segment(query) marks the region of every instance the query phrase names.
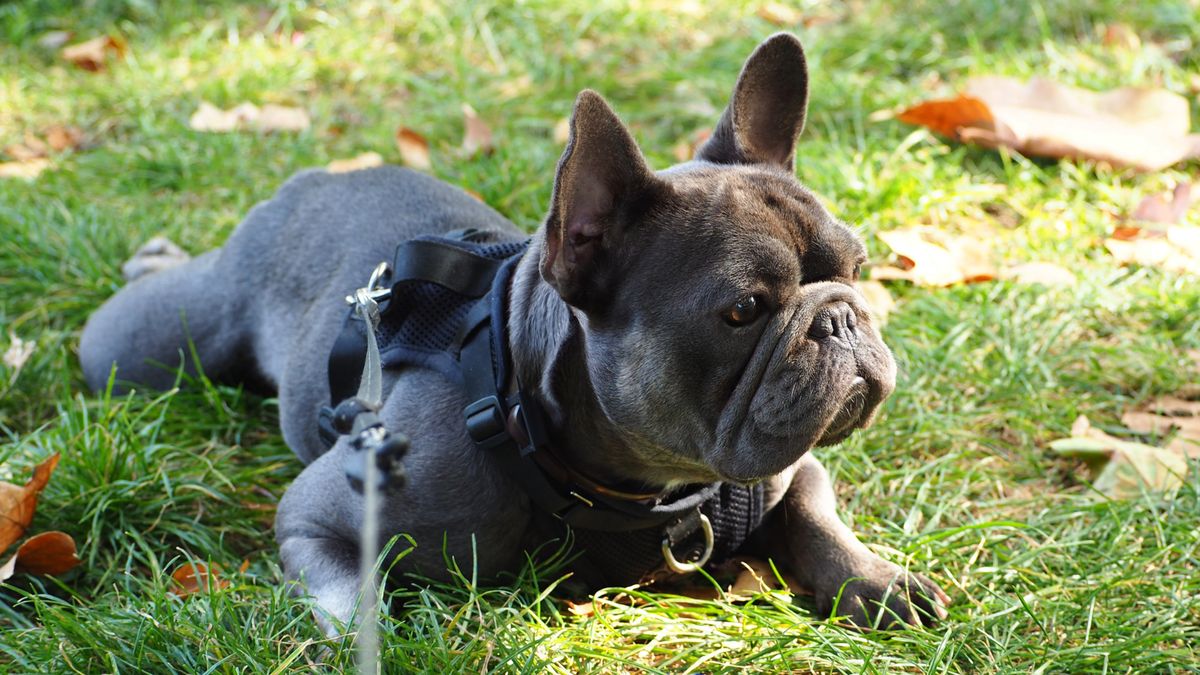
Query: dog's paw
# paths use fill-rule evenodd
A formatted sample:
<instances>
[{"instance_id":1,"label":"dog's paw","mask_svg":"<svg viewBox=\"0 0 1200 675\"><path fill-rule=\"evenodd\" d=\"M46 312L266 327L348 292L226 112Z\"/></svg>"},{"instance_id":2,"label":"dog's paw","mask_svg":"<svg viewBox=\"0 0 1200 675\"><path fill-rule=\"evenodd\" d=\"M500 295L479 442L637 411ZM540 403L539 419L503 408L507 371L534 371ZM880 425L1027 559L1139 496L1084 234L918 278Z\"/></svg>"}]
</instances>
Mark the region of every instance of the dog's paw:
<instances>
[{"instance_id":1,"label":"dog's paw","mask_svg":"<svg viewBox=\"0 0 1200 675\"><path fill-rule=\"evenodd\" d=\"M155 237L139 248L131 258L122 265L122 272L126 281L132 281L145 275L182 264L190 259L189 255L173 242L165 237Z\"/></svg>"},{"instance_id":2,"label":"dog's paw","mask_svg":"<svg viewBox=\"0 0 1200 675\"><path fill-rule=\"evenodd\" d=\"M923 575L905 570L878 557L861 565L839 586L817 594L820 609L835 618L843 618L855 626L866 629L892 629L910 626L931 626L946 616L950 598L938 585Z\"/></svg>"}]
</instances>

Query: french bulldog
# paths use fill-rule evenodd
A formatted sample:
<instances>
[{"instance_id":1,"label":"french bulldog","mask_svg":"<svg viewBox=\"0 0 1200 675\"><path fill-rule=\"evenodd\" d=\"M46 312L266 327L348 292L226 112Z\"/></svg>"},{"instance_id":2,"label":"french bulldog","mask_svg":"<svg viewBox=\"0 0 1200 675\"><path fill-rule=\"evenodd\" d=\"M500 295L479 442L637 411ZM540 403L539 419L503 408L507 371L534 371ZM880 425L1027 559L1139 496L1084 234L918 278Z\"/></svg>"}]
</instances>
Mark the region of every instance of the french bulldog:
<instances>
[{"instance_id":1,"label":"french bulldog","mask_svg":"<svg viewBox=\"0 0 1200 675\"><path fill-rule=\"evenodd\" d=\"M895 363L855 285L867 253L862 241L793 176L794 147L807 115L808 75L801 42L782 32L767 39L749 56L716 128L691 160L660 171L650 170L631 134L601 96L587 89L577 97L546 217L517 264L508 289L507 344L516 380L540 403L560 462L599 485L635 486L659 497L702 484L761 485L763 517L744 547L769 556L814 593L818 607L865 627L930 624L944 617L949 598L934 582L873 554L839 518L830 478L811 449L835 444L869 423L894 386ZM407 169L382 167L342 174L310 169L291 178L273 198L254 207L222 248L139 277L94 312L83 332L78 352L89 387L103 389L112 374L125 386L170 387L177 376L171 364L191 371L196 360L214 380L256 384L278 393L283 438L306 465L279 503L275 530L286 575L301 582L330 620L351 621L360 586L358 540L365 502L345 477L348 436L327 449L318 434L318 411L330 401L327 361L347 310L345 300L405 240L471 225L515 240L524 236L504 217L455 187ZM380 419L412 440L403 462L406 485L385 495L380 540L407 534L417 545L391 571L448 579L446 557L472 564L485 579L515 568L539 542L535 503L466 433L462 387L430 368L406 367L385 372Z\"/></svg>"}]
</instances>

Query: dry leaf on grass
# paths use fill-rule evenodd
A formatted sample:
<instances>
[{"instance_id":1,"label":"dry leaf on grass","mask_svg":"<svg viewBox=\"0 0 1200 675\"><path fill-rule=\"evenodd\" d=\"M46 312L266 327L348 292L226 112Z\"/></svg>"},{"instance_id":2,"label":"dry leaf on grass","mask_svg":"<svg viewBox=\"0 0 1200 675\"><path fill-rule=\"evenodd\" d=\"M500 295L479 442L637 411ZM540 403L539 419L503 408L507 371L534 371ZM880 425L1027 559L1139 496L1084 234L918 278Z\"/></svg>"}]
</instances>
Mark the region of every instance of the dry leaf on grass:
<instances>
[{"instance_id":1,"label":"dry leaf on grass","mask_svg":"<svg viewBox=\"0 0 1200 675\"><path fill-rule=\"evenodd\" d=\"M23 487L6 482L0 481L0 551L5 550L22 537L32 521L37 507L38 497L48 482L59 461L60 455L55 453L35 467L31 478Z\"/></svg>"},{"instance_id":2,"label":"dry leaf on grass","mask_svg":"<svg viewBox=\"0 0 1200 675\"><path fill-rule=\"evenodd\" d=\"M977 237L953 236L931 226L916 226L878 233L878 237L891 248L898 258L898 264L872 268L870 276L871 280L906 280L924 286L948 286L960 283L989 280L996 278L996 268L991 262L991 250Z\"/></svg>"},{"instance_id":3,"label":"dry leaf on grass","mask_svg":"<svg viewBox=\"0 0 1200 675\"><path fill-rule=\"evenodd\" d=\"M397 129L395 136L398 149L405 164L411 167L422 170L430 170L432 166L428 141L418 133L404 126Z\"/></svg>"},{"instance_id":4,"label":"dry leaf on grass","mask_svg":"<svg viewBox=\"0 0 1200 675\"><path fill-rule=\"evenodd\" d=\"M1156 194L1147 196L1140 202L1131 216L1133 220L1158 223L1173 224L1182 222L1193 200L1190 183L1183 182L1176 185L1169 198Z\"/></svg>"},{"instance_id":5,"label":"dry leaf on grass","mask_svg":"<svg viewBox=\"0 0 1200 675\"><path fill-rule=\"evenodd\" d=\"M373 152L368 152L349 159L335 160L330 162L327 166L328 173L347 173L375 167L382 166L384 162L380 154Z\"/></svg>"},{"instance_id":6,"label":"dry leaf on grass","mask_svg":"<svg viewBox=\"0 0 1200 675\"><path fill-rule=\"evenodd\" d=\"M224 571L219 564L213 563L211 566L203 562L188 562L177 568L171 575L173 586L170 592L179 597L186 597L201 591L208 592L229 587L230 583L227 579L220 578ZM249 568L249 561L245 559L238 569L238 573L243 573Z\"/></svg>"},{"instance_id":7,"label":"dry leaf on grass","mask_svg":"<svg viewBox=\"0 0 1200 675\"><path fill-rule=\"evenodd\" d=\"M570 120L567 118L561 118L555 125L553 131L553 139L556 144L561 145L565 145L569 139L570 131Z\"/></svg>"},{"instance_id":8,"label":"dry leaf on grass","mask_svg":"<svg viewBox=\"0 0 1200 675\"><path fill-rule=\"evenodd\" d=\"M1120 264L1135 264L1148 267L1155 267L1170 271L1200 275L1200 227L1192 226L1170 225L1163 229L1155 229L1126 226L1118 227L1103 244Z\"/></svg>"},{"instance_id":9,"label":"dry leaf on grass","mask_svg":"<svg viewBox=\"0 0 1200 675\"><path fill-rule=\"evenodd\" d=\"M106 35L63 48L60 54L67 61L78 67L91 72L97 72L105 69L110 58L123 58L127 50L127 46L123 39Z\"/></svg>"},{"instance_id":10,"label":"dry leaf on grass","mask_svg":"<svg viewBox=\"0 0 1200 675\"><path fill-rule=\"evenodd\" d=\"M1077 280L1074 274L1065 268L1054 263L1040 262L1029 262L1006 267L1000 271L1000 278L1021 284L1037 284L1045 286L1072 286L1076 284Z\"/></svg>"},{"instance_id":11,"label":"dry leaf on grass","mask_svg":"<svg viewBox=\"0 0 1200 675\"><path fill-rule=\"evenodd\" d=\"M874 318L876 326L881 327L886 323L889 315L895 306L895 302L890 293L882 283L872 280L862 280L857 283L858 290L863 295Z\"/></svg>"},{"instance_id":12,"label":"dry leaf on grass","mask_svg":"<svg viewBox=\"0 0 1200 675\"><path fill-rule=\"evenodd\" d=\"M302 131L308 129L311 124L308 114L302 109L270 104L261 107L248 103L243 103L229 110L223 110L203 100L189 119L189 127L195 131L218 133L247 130L267 132L282 131Z\"/></svg>"},{"instance_id":13,"label":"dry leaf on grass","mask_svg":"<svg viewBox=\"0 0 1200 675\"><path fill-rule=\"evenodd\" d=\"M1062 456L1082 459L1091 468L1093 488L1110 499L1135 499L1148 492L1170 494L1182 485L1188 470L1187 463L1183 456L1173 451L1118 439L1092 427L1085 416L1080 416L1072 426L1071 437L1050 442L1050 448Z\"/></svg>"},{"instance_id":14,"label":"dry leaf on grass","mask_svg":"<svg viewBox=\"0 0 1200 675\"><path fill-rule=\"evenodd\" d=\"M36 341L25 341L10 331L8 335L10 343L8 347L3 354L2 361L7 368L12 371L11 378L13 381L31 356L35 348Z\"/></svg>"},{"instance_id":15,"label":"dry leaf on grass","mask_svg":"<svg viewBox=\"0 0 1200 675\"><path fill-rule=\"evenodd\" d=\"M1161 438L1175 434L1173 439L1165 448L1189 458L1200 458L1200 400L1189 400L1172 396L1166 396L1154 400L1137 410L1125 412L1121 418L1121 423L1131 430L1140 433L1152 434Z\"/></svg>"},{"instance_id":16,"label":"dry leaf on grass","mask_svg":"<svg viewBox=\"0 0 1200 675\"><path fill-rule=\"evenodd\" d=\"M32 159L26 161L6 162L0 163L0 178L14 178L28 180L32 180L36 178L51 165L47 159Z\"/></svg>"},{"instance_id":17,"label":"dry leaf on grass","mask_svg":"<svg viewBox=\"0 0 1200 675\"><path fill-rule=\"evenodd\" d=\"M982 77L969 79L965 92L955 98L925 102L898 113L898 120L927 127L958 140L992 147L1007 146L1027 155L1107 161L1114 165L1150 171L1161 169L1188 158L1200 157L1200 134L1189 134L1190 116L1187 99L1162 89L1129 87L1097 93L1037 78L1025 83L1005 77Z\"/></svg>"},{"instance_id":18,"label":"dry leaf on grass","mask_svg":"<svg viewBox=\"0 0 1200 675\"><path fill-rule=\"evenodd\" d=\"M57 576L69 571L82 562L77 556L76 544L70 535L57 531L52 531L38 534L23 542L15 554L0 567L0 581L5 581L17 573Z\"/></svg>"},{"instance_id":19,"label":"dry leaf on grass","mask_svg":"<svg viewBox=\"0 0 1200 675\"><path fill-rule=\"evenodd\" d=\"M464 103L461 108L464 115L464 136L462 144L463 150L467 156L473 156L479 153L486 155L491 154L494 149L492 131L469 104Z\"/></svg>"}]
</instances>

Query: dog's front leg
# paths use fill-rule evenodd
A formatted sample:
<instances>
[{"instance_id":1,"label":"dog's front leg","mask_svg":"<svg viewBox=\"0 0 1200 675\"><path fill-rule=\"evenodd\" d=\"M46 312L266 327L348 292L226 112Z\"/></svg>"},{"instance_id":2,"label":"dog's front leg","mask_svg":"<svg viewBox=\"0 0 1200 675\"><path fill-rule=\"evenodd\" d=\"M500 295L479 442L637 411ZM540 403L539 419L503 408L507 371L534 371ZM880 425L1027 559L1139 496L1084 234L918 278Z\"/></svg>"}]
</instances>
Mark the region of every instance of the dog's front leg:
<instances>
[{"instance_id":1,"label":"dog's front leg","mask_svg":"<svg viewBox=\"0 0 1200 675\"><path fill-rule=\"evenodd\" d=\"M848 617L855 625L872 628L886 628L905 623L914 625L929 624L944 617L949 598L937 585L921 574L907 571L871 552L838 517L836 498L826 470L812 454L808 454L793 467L795 472L768 524L770 539L774 544L773 555L806 586L813 590L820 612Z\"/></svg>"}]
</instances>

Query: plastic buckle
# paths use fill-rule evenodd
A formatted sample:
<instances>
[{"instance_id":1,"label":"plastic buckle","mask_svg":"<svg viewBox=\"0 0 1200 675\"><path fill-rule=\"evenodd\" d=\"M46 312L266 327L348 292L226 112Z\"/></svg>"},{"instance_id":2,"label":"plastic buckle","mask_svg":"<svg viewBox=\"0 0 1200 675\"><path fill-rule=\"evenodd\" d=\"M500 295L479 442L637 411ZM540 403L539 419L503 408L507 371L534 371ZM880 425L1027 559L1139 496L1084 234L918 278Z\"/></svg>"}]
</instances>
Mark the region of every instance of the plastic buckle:
<instances>
[{"instance_id":1,"label":"plastic buckle","mask_svg":"<svg viewBox=\"0 0 1200 675\"><path fill-rule=\"evenodd\" d=\"M464 414L468 433L476 445L484 449L490 449L502 444L510 439L502 406L496 396L487 396L472 403L464 409Z\"/></svg>"}]
</instances>

